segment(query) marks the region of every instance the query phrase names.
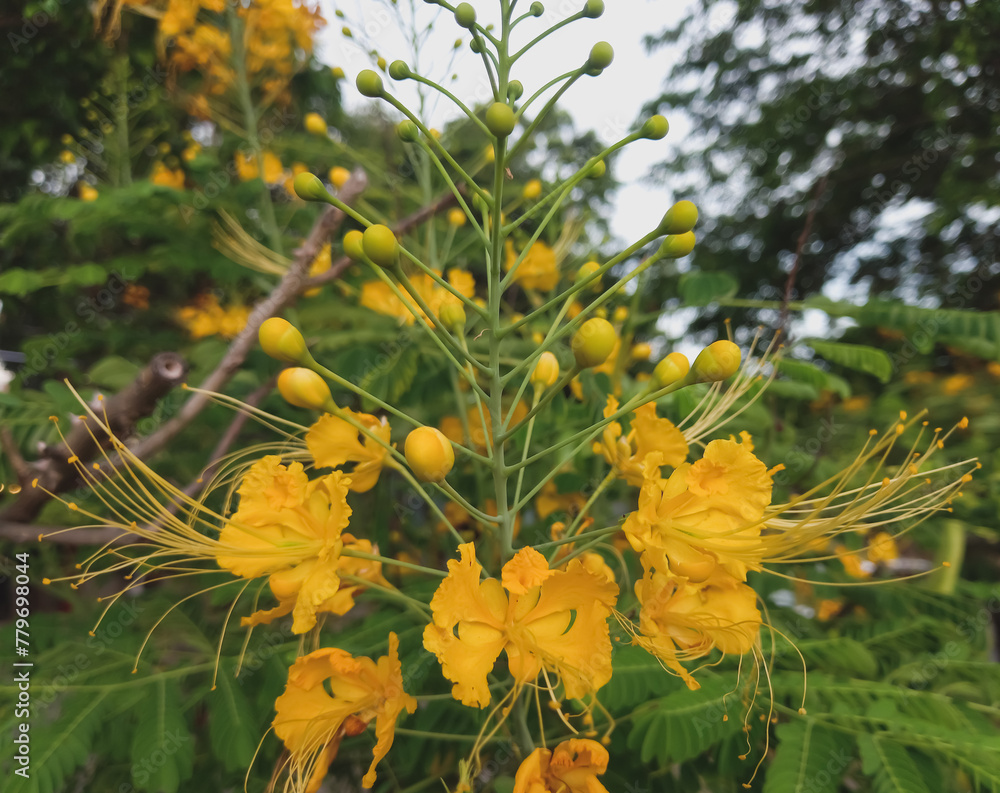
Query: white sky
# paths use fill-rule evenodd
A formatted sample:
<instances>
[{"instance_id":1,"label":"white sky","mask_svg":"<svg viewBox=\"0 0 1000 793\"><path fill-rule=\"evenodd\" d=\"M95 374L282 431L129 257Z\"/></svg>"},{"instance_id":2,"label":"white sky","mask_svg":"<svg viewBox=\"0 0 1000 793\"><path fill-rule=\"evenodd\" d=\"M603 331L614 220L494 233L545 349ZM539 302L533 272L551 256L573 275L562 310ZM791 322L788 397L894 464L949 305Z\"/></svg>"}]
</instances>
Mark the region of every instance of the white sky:
<instances>
[{"instance_id":1,"label":"white sky","mask_svg":"<svg viewBox=\"0 0 1000 793\"><path fill-rule=\"evenodd\" d=\"M658 94L670 62L664 51L649 57L641 43L645 33L657 33L682 11L689 0L606 0L605 14L598 19L584 19L567 26L545 40L515 65L513 76L524 84L526 98L550 79L584 62L593 44L604 39L613 45L616 60L599 78L582 77L561 100L561 107L571 114L579 131L593 129L606 144L622 138L638 117L642 104ZM469 33L457 26L450 13L415 0L417 25L423 28L435 19L434 28L415 60L411 44L399 30L399 18L390 14L388 3L365 0L322 0L321 7L329 24L320 37L320 59L332 66L341 66L346 73L345 104L349 110L376 101L358 95L353 81L360 70L373 67L374 57L367 52L373 47L389 62L399 58L424 75L444 85L470 106L491 99L481 58L468 49ZM655 226L673 201L687 196L674 196L668 186L639 184L651 165L669 158L682 133L683 119L669 117L671 132L662 141L638 141L618 156L614 175L623 185L615 197L611 225L614 235L629 244ZM585 0L549 0L542 18L525 20L515 31L515 46L522 46L555 22L578 11ZM439 127L460 113L444 98L429 106L425 123ZM413 109L417 102L413 81L397 83L384 76L387 89ZM499 7L497 0L471 0L481 24L496 20ZM409 20L411 0L399 0L399 13ZM519 0L515 15L528 12L529 0ZM351 27L355 39L345 39L340 30L345 23ZM333 12L339 6L348 19L337 19ZM455 53L453 44L461 36L464 45Z\"/></svg>"}]
</instances>

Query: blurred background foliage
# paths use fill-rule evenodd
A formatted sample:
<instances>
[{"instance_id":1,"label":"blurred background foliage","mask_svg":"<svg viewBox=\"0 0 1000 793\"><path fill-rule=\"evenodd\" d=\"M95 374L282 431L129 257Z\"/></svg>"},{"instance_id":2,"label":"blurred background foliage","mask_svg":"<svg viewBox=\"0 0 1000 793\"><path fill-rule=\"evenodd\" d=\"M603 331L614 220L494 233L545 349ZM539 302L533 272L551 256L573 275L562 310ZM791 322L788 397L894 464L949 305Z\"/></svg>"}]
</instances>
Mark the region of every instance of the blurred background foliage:
<instances>
[{"instance_id":1,"label":"blurred background foliage","mask_svg":"<svg viewBox=\"0 0 1000 793\"><path fill-rule=\"evenodd\" d=\"M648 42L684 51L649 110L686 113L694 125L677 158L657 170L702 207L698 246L690 261L655 269L609 309L626 340L616 361L555 400L536 426L535 443L553 443L599 416L609 392L636 387L670 348L724 334L723 317L744 349L759 325L768 340L781 328L787 350L777 378L729 429L750 431L768 465L784 464L775 497L802 492L848 464L870 429L925 409L936 426L971 419L943 451L948 462L978 456L984 467L950 511L933 516L902 537L884 557L829 561L754 582L776 632L763 634L772 669L744 723L750 692L730 659L704 676L700 692L691 692L623 637L602 702L617 719L605 783L610 790L737 791L760 758L765 792L1000 790L997 546L1000 352L997 177L1000 152L1000 13L995 4L896 1L763 3L704 0ZM445 185L380 112L345 114L343 72L315 60L310 43L320 20L293 3L254 3L290 36L283 47L254 39L249 14L204 1L198 30L170 17L173 2L67 3L45 0L5 7L0 24L10 46L0 68L12 114L0 126L0 317L5 365L15 378L0 396L2 511L17 499L19 464L58 439L47 418L80 412L61 381L66 377L88 396L120 390L160 350L180 352L196 385L216 369L255 303L270 294L320 212L290 194L290 177L307 169L339 189L356 168L368 176L357 206L374 219L397 223L447 197ZM260 741L300 642L287 631L255 632L247 645L232 625L214 662L231 594L224 588L172 607L190 592L181 581L153 581L113 607L93 637L86 634L115 585L33 587L32 648L36 661L35 776L24 790L214 791L246 788L263 791L279 758L276 740ZM476 423L436 349L404 321L361 304L366 275L353 265L285 313L303 329L323 364L431 424ZM451 549L424 508L390 479L390 491L353 496L354 522L395 555L442 567ZM381 654L388 630L399 632L408 690L444 694L449 688L409 620L375 601L330 624L339 647L356 654ZM613 161L606 175L586 183L546 244L555 251L567 282L582 263L616 253L606 220L615 185ZM511 218L531 203L532 180L566 175L603 148L596 137L556 114L542 125L512 172ZM464 743L400 730L379 790L417 790L453 773ZM199 477L234 413L212 404L150 463L182 488ZM522 541L548 540L551 522L570 517L605 474L600 456L584 454L556 479L557 487L523 515ZM406 241L444 269L482 270L469 229L449 218L446 203ZM277 364L254 350L223 390L301 424L312 419L268 392ZM446 698L429 701L402 728L456 735L475 733L476 715ZM12 542L2 544L8 590L14 553L30 549L33 572L71 570L89 551L69 544ZM491 168L482 139L467 122L441 129L441 142L472 171ZM371 740L364 734L345 742L333 771L341 778L359 778ZM151 436L178 412L187 396L178 390L135 426L132 441ZM502 740L492 747L497 771L483 789L510 791L514 749ZM635 505L625 488L606 499L594 517L612 524ZM695 408L689 389L660 401L660 413L678 420ZM240 432L239 447L276 443L274 432L250 421ZM338 260L347 223L311 268L316 276ZM537 291L516 288L507 297L512 315L541 302ZM53 501L36 518L41 526L70 524L71 516ZM855 586L928 571L946 560L953 566L904 585ZM145 634L167 610L132 677L128 673ZM510 353L535 345L542 329L526 326ZM797 713L804 680L794 642L809 669L806 716ZM459 491L486 492L473 474L456 470ZM5 700L0 716L4 747L14 717ZM689 321L681 331L660 321L668 312ZM310 113L319 114L326 130L306 129ZM7 521L4 537L24 536ZM362 408L345 392L337 403Z\"/></svg>"}]
</instances>

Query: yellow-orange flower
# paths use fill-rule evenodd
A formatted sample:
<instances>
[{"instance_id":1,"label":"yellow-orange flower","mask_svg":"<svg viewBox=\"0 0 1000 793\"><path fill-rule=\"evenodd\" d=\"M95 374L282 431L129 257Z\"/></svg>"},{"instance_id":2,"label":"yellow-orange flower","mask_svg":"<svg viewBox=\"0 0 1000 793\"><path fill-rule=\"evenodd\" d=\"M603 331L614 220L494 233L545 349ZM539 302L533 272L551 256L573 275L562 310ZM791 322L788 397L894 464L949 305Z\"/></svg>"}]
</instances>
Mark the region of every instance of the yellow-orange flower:
<instances>
[{"instance_id":1,"label":"yellow-orange flower","mask_svg":"<svg viewBox=\"0 0 1000 793\"><path fill-rule=\"evenodd\" d=\"M524 288L542 291L550 291L557 286L560 278L560 273L555 251L543 242L539 241L534 243L516 269L513 277L514 281L519 282ZM504 265L505 271L510 271L516 263L518 256L514 251L513 244L509 239L506 244L506 257Z\"/></svg>"},{"instance_id":2,"label":"yellow-orange flower","mask_svg":"<svg viewBox=\"0 0 1000 793\"><path fill-rule=\"evenodd\" d=\"M376 483L384 465L391 433L390 424L372 415L344 409L343 414L366 429L370 434L362 433L344 418L327 413L314 423L305 436L305 442L317 466L337 468L349 462L356 464L350 474L350 490L357 492L368 492Z\"/></svg>"},{"instance_id":3,"label":"yellow-orange flower","mask_svg":"<svg viewBox=\"0 0 1000 793\"><path fill-rule=\"evenodd\" d=\"M595 778L606 771L609 760L608 751L598 742L587 739L571 739L558 744L553 751L542 748L535 749L521 764L516 774L513 793L608 793L607 789Z\"/></svg>"},{"instance_id":4,"label":"yellow-orange flower","mask_svg":"<svg viewBox=\"0 0 1000 793\"><path fill-rule=\"evenodd\" d=\"M290 612L293 616L293 633L304 633L315 625L317 612L337 612L344 602L335 600L340 586L338 569L344 544L343 531L348 525L351 511L346 498L350 480L339 471L312 481L308 479L301 463L281 464L279 456L269 455L256 462L245 475L238 491L240 498L239 508L220 532L217 562L221 567L243 578L269 577L269 585L280 606L244 619L247 624L258 624Z\"/></svg>"},{"instance_id":5,"label":"yellow-orange flower","mask_svg":"<svg viewBox=\"0 0 1000 793\"><path fill-rule=\"evenodd\" d=\"M413 324L419 316L433 323L441 308L447 303L457 302L460 300L443 287L439 286L431 276L425 273L409 277L408 281L413 291L423 300L434 316L429 317L404 288L403 293L407 298L405 304L386 283L380 280L367 282L362 285L360 304L378 313L398 318L408 325ZM470 298L474 295L475 283L472 274L465 270L453 269L447 272L447 281L457 292L465 297Z\"/></svg>"},{"instance_id":6,"label":"yellow-orange flower","mask_svg":"<svg viewBox=\"0 0 1000 793\"><path fill-rule=\"evenodd\" d=\"M649 453L645 460L645 479L640 491L638 509L627 517L623 528L633 548L646 555L648 566L696 580L705 580L718 564L737 579L745 581L747 569L760 569L765 547L760 538L761 520L771 500L771 476L764 464L753 455L746 435L744 444L729 440L713 440L706 446L703 458L692 464L683 463L665 481L659 477L660 452Z\"/></svg>"},{"instance_id":7,"label":"yellow-orange flower","mask_svg":"<svg viewBox=\"0 0 1000 793\"><path fill-rule=\"evenodd\" d=\"M237 170L237 174L241 181L248 181L258 178L260 174L257 158L253 152L247 152L240 150L235 153L235 163ZM280 159L270 151L265 151L262 155L264 170L263 180L269 184L276 184L282 181L284 171Z\"/></svg>"},{"instance_id":8,"label":"yellow-orange flower","mask_svg":"<svg viewBox=\"0 0 1000 793\"><path fill-rule=\"evenodd\" d=\"M178 309L176 315L181 324L185 326L193 339L214 335L220 335L226 338L233 338L245 327L250 311L249 307L239 304L233 304L224 309L213 293L197 296L191 305Z\"/></svg>"},{"instance_id":9,"label":"yellow-orange flower","mask_svg":"<svg viewBox=\"0 0 1000 793\"><path fill-rule=\"evenodd\" d=\"M157 162L154 167L150 175L150 181L155 185L170 187L179 190L184 189L185 175L182 169L170 169L162 162Z\"/></svg>"},{"instance_id":10,"label":"yellow-orange flower","mask_svg":"<svg viewBox=\"0 0 1000 793\"><path fill-rule=\"evenodd\" d=\"M643 578L636 583L635 590L640 603L640 635L634 636L634 642L656 656L684 679L690 689L701 687L679 661L705 657L715 648L726 654L745 654L753 648L762 621L754 590L721 570L717 570L703 583L693 583L671 574L647 569Z\"/></svg>"},{"instance_id":11,"label":"yellow-orange flower","mask_svg":"<svg viewBox=\"0 0 1000 793\"><path fill-rule=\"evenodd\" d=\"M476 559L473 544L460 545L461 560L448 562L449 573L431 600L433 620L424 630L424 646L438 657L444 676L454 683L452 695L466 705L485 707L492 699L486 678L501 652L506 650L510 672L519 686L532 682L543 669L559 675L567 698L579 698L602 687L611 677L611 648L607 619L619 593L616 585L588 571L579 560L571 560L565 570L551 570L543 556L531 548L523 548L503 567L502 582L492 578L480 581L482 568Z\"/></svg>"},{"instance_id":12,"label":"yellow-orange flower","mask_svg":"<svg viewBox=\"0 0 1000 793\"><path fill-rule=\"evenodd\" d=\"M593 452L604 456L605 460L614 468L616 475L637 487L641 487L644 480L643 467L648 455L654 451L660 454L660 465L667 465L675 468L684 463L688 454L688 445L682 432L668 419L656 416L656 403L650 402L634 410L631 427L627 436L623 436L621 424L615 421L607 425L602 433L601 440L593 444ZM618 400L609 394L603 414L606 419L612 417L619 409Z\"/></svg>"},{"instance_id":13,"label":"yellow-orange flower","mask_svg":"<svg viewBox=\"0 0 1000 793\"><path fill-rule=\"evenodd\" d=\"M275 702L274 730L290 753L290 779L286 789L314 793L319 789L343 737L360 734L374 720L376 739L372 762L363 779L363 787L370 788L376 781L376 766L392 746L396 721L402 711L413 713L418 702L404 691L396 634L389 632L389 653L375 661L367 657L355 657L337 648L320 649L298 659L291 668L284 692Z\"/></svg>"},{"instance_id":14,"label":"yellow-orange flower","mask_svg":"<svg viewBox=\"0 0 1000 793\"><path fill-rule=\"evenodd\" d=\"M576 515L586 502L587 498L582 492L559 493L555 481L549 480L542 488L535 501L535 505L539 518L543 520L555 512L564 512L572 516Z\"/></svg>"}]
</instances>

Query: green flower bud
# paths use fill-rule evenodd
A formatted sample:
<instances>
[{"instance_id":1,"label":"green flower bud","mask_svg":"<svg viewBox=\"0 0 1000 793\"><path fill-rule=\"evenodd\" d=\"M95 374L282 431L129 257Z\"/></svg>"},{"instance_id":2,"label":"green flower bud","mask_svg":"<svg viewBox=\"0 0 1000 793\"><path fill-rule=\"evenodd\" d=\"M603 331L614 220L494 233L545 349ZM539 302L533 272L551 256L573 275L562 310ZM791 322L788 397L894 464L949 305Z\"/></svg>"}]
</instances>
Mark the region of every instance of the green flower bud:
<instances>
[{"instance_id":1,"label":"green flower bud","mask_svg":"<svg viewBox=\"0 0 1000 793\"><path fill-rule=\"evenodd\" d=\"M382 96L384 92L384 88L382 80L378 73L369 69L360 72L356 80L356 85L360 93L366 97L375 98Z\"/></svg>"},{"instance_id":2,"label":"green flower bud","mask_svg":"<svg viewBox=\"0 0 1000 793\"><path fill-rule=\"evenodd\" d=\"M351 230L346 233L343 239L342 245L344 254L354 261L358 261L362 260L364 256L363 239L363 233L358 230Z\"/></svg>"},{"instance_id":3,"label":"green flower bud","mask_svg":"<svg viewBox=\"0 0 1000 793\"><path fill-rule=\"evenodd\" d=\"M319 178L311 173L300 173L293 179L293 188L297 196L302 199L308 201L325 201L329 199L330 195Z\"/></svg>"},{"instance_id":4,"label":"green flower bud","mask_svg":"<svg viewBox=\"0 0 1000 793\"><path fill-rule=\"evenodd\" d=\"M696 239L694 232L689 231L682 234L670 235L666 236L661 244L659 251L662 258L672 259L681 258L690 254L695 245Z\"/></svg>"},{"instance_id":5,"label":"green flower bud","mask_svg":"<svg viewBox=\"0 0 1000 793\"><path fill-rule=\"evenodd\" d=\"M577 363L582 368L588 368L597 366L605 362L612 351L617 340L617 335L611 323L604 319L595 317L583 323L571 339L571 348Z\"/></svg>"},{"instance_id":6,"label":"green flower bud","mask_svg":"<svg viewBox=\"0 0 1000 793\"><path fill-rule=\"evenodd\" d=\"M692 230L698 219L698 209L693 202L685 200L676 203L665 213L658 227L657 231L662 234L683 234Z\"/></svg>"},{"instance_id":7,"label":"green flower bud","mask_svg":"<svg viewBox=\"0 0 1000 793\"><path fill-rule=\"evenodd\" d=\"M476 20L476 11L468 2L462 2L455 8L454 16L456 21L459 26L470 30L474 27Z\"/></svg>"},{"instance_id":8,"label":"green flower bud","mask_svg":"<svg viewBox=\"0 0 1000 793\"><path fill-rule=\"evenodd\" d=\"M643 124L640 130L640 135L645 138L653 140L659 140L666 136L669 129L668 121L661 115L654 115Z\"/></svg>"},{"instance_id":9,"label":"green flower bud","mask_svg":"<svg viewBox=\"0 0 1000 793\"><path fill-rule=\"evenodd\" d=\"M439 312L439 318L443 326L447 329L453 332L457 332L464 328L467 319L465 310L460 302L447 302L441 308Z\"/></svg>"},{"instance_id":10,"label":"green flower bud","mask_svg":"<svg viewBox=\"0 0 1000 793\"><path fill-rule=\"evenodd\" d=\"M729 340L718 340L702 350L696 358L692 368L699 381L706 382L715 382L723 380L731 376L738 370L741 360L741 352L738 346Z\"/></svg>"},{"instance_id":11,"label":"green flower bud","mask_svg":"<svg viewBox=\"0 0 1000 793\"><path fill-rule=\"evenodd\" d=\"M363 232L362 243L364 254L375 264L382 267L389 267L394 266L398 252L398 242L392 230L382 224L376 224L371 226Z\"/></svg>"},{"instance_id":12,"label":"green flower bud","mask_svg":"<svg viewBox=\"0 0 1000 793\"><path fill-rule=\"evenodd\" d=\"M470 42L470 50L474 53L479 54L481 50L480 42L479 39L473 38Z\"/></svg>"},{"instance_id":13,"label":"green flower bud","mask_svg":"<svg viewBox=\"0 0 1000 793\"><path fill-rule=\"evenodd\" d=\"M544 5L540 2L533 2L529 8L529 12L535 17L541 17L544 13Z\"/></svg>"},{"instance_id":14,"label":"green flower bud","mask_svg":"<svg viewBox=\"0 0 1000 793\"><path fill-rule=\"evenodd\" d=\"M583 14L585 18L597 18L604 14L605 6L603 0L587 0L586 4L583 10Z\"/></svg>"},{"instance_id":15,"label":"green flower bud","mask_svg":"<svg viewBox=\"0 0 1000 793\"><path fill-rule=\"evenodd\" d=\"M508 85L508 97L511 102L516 102L523 94L524 89L522 83L517 80L511 80Z\"/></svg>"},{"instance_id":16,"label":"green flower bud","mask_svg":"<svg viewBox=\"0 0 1000 793\"><path fill-rule=\"evenodd\" d=\"M657 388L663 388L680 381L687 375L691 365L685 355L678 352L671 352L655 366L653 374L653 380Z\"/></svg>"},{"instance_id":17,"label":"green flower bud","mask_svg":"<svg viewBox=\"0 0 1000 793\"><path fill-rule=\"evenodd\" d=\"M411 76L411 72L406 63L400 60L395 60L388 66L388 75L394 80L398 81L407 79Z\"/></svg>"},{"instance_id":18,"label":"green flower bud","mask_svg":"<svg viewBox=\"0 0 1000 793\"><path fill-rule=\"evenodd\" d=\"M485 122L487 127L493 135L499 138L503 138L509 135L513 130L516 124L516 118L513 109L507 104L500 102L494 102L487 110L485 116Z\"/></svg>"},{"instance_id":19,"label":"green flower bud","mask_svg":"<svg viewBox=\"0 0 1000 793\"><path fill-rule=\"evenodd\" d=\"M586 178L594 179L598 179L604 176L606 172L606 163L602 160L596 160L587 168Z\"/></svg>"},{"instance_id":20,"label":"green flower bud","mask_svg":"<svg viewBox=\"0 0 1000 793\"><path fill-rule=\"evenodd\" d=\"M415 123L409 120L405 120L396 125L396 131L399 138L405 142L415 142L419 136L419 130Z\"/></svg>"},{"instance_id":21,"label":"green flower bud","mask_svg":"<svg viewBox=\"0 0 1000 793\"><path fill-rule=\"evenodd\" d=\"M613 62L614 56L614 52L612 46L607 41L603 41L597 43L593 46L586 65L592 69L602 70L606 68Z\"/></svg>"}]
</instances>

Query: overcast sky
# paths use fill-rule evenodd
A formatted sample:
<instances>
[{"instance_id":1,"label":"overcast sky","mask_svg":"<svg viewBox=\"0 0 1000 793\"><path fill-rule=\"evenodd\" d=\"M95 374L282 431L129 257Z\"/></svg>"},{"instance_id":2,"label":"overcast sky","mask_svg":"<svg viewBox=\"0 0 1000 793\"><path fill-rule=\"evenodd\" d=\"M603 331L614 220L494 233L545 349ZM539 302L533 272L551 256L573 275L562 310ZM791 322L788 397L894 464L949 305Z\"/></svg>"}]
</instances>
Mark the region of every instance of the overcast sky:
<instances>
[{"instance_id":1,"label":"overcast sky","mask_svg":"<svg viewBox=\"0 0 1000 793\"><path fill-rule=\"evenodd\" d=\"M515 65L513 76L524 84L526 97L550 79L585 61L593 44L606 39L615 50L615 61L599 78L584 77L561 99L561 107L572 115L579 130L593 129L606 144L622 138L637 118L642 104L658 94L670 58L664 51L649 57L642 45L642 36L665 28L668 17L677 18L689 0L607 0L603 17L574 22L544 41ZM416 0L416 28L434 27L415 59L412 46L400 29L400 15L412 30L410 0L399 0L397 13L385 1L345 0L336 4L348 17L342 21L334 16L334 3L324 0L321 5L329 24L320 37L320 58L331 66L342 66L348 78L345 100L348 109L374 101L358 95L353 82L358 72L374 65L368 50L373 47L389 62L399 58L425 75L441 83L468 104L485 103L489 94L481 59L468 49L469 33L457 26L449 13ZM651 229L674 200L687 196L674 196L669 185L640 185L650 164L667 159L683 132L681 119L671 117L671 131L663 141L638 141L617 158L615 177L624 184L616 197L611 229L623 241L632 242ZM585 0L551 0L541 18L525 20L515 31L516 46L522 46L551 25L581 9ZM444 99L428 107L426 123L439 127L457 115L457 111ZM388 88L411 108L417 106L413 82L396 83L386 78ZM482 23L498 20L498 0L471 0ZM531 3L521 0L515 14L526 13ZM353 39L346 39L340 30L346 24L352 29ZM464 45L455 52L453 45L459 37Z\"/></svg>"}]
</instances>

